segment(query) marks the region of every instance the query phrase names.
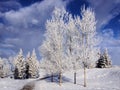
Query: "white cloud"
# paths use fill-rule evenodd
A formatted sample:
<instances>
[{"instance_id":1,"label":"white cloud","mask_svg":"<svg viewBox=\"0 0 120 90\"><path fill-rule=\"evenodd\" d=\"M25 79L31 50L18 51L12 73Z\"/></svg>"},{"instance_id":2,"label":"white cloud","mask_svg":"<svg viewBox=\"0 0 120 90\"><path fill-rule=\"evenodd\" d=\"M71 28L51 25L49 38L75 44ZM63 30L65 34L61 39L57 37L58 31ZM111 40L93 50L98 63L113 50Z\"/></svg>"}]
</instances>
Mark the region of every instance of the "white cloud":
<instances>
[{"instance_id":1,"label":"white cloud","mask_svg":"<svg viewBox=\"0 0 120 90\"><path fill-rule=\"evenodd\" d=\"M66 2L61 1L63 0L51 0L47 1L49 0L45 0L40 3L36 3L32 5L29 7L27 7L23 8L18 11L10 11L6 13L5 14L5 18L6 22L14 26L19 27L29 28L31 24L36 23L36 21L32 21L35 20L40 20L38 21L37 22L37 24L41 25L45 23L46 19L48 19L50 17L51 13L55 6L60 7L65 7L66 3Z\"/></svg>"},{"instance_id":2,"label":"white cloud","mask_svg":"<svg viewBox=\"0 0 120 90\"><path fill-rule=\"evenodd\" d=\"M39 21L36 19L32 19L32 24L37 25Z\"/></svg>"},{"instance_id":3,"label":"white cloud","mask_svg":"<svg viewBox=\"0 0 120 90\"><path fill-rule=\"evenodd\" d=\"M99 1L93 0L87 0L91 5L94 9L96 14L97 21L98 21L97 25L97 29L99 29L105 25L112 19L120 13L120 0L97 0Z\"/></svg>"},{"instance_id":4,"label":"white cloud","mask_svg":"<svg viewBox=\"0 0 120 90\"><path fill-rule=\"evenodd\" d=\"M14 48L14 45L8 44L0 44L0 47L5 48Z\"/></svg>"},{"instance_id":5,"label":"white cloud","mask_svg":"<svg viewBox=\"0 0 120 90\"><path fill-rule=\"evenodd\" d=\"M43 39L43 35L45 30L45 28L44 26L47 19L50 18L52 12L55 6L56 7L66 7L66 5L68 2L69 1L57 0L45 0L38 3L36 3L30 6L22 8L17 11L10 11L3 14L1 14L4 18L5 24L0 24L0 32L1 32L4 39L3 41L2 39L2 46L12 45L16 48L12 48L8 47L13 51L10 51L11 53L16 52L14 53L18 52L19 48L23 48L25 52L29 51L34 48L38 48L38 47L41 43ZM3 50L4 52L4 54L8 52L7 50ZM9 55L11 54L6 54Z\"/></svg>"}]
</instances>

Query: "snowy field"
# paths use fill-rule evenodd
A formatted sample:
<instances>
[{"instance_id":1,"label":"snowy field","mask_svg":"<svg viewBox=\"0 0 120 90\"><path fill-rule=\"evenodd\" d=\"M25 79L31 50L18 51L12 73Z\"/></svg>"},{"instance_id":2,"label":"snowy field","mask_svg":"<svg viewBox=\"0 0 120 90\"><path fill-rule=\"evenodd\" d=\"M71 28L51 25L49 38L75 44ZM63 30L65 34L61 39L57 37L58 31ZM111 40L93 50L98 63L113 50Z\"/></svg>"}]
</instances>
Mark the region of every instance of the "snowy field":
<instances>
[{"instance_id":1,"label":"snowy field","mask_svg":"<svg viewBox=\"0 0 120 90\"><path fill-rule=\"evenodd\" d=\"M51 83L49 79L45 80L31 80L33 79L27 80L15 80L7 78L5 79L0 79L0 90L21 90L24 85L31 83L33 83L29 85L35 84L34 85L34 90L120 90L120 67L112 67L114 68L100 69L87 69L87 87L83 87L83 70L81 70L77 71L77 85L73 84L73 72L71 71L67 72L63 74L63 81L62 86L59 86L59 85L56 78L54 78L54 81L56 82ZM42 75L41 76L42 78Z\"/></svg>"}]
</instances>

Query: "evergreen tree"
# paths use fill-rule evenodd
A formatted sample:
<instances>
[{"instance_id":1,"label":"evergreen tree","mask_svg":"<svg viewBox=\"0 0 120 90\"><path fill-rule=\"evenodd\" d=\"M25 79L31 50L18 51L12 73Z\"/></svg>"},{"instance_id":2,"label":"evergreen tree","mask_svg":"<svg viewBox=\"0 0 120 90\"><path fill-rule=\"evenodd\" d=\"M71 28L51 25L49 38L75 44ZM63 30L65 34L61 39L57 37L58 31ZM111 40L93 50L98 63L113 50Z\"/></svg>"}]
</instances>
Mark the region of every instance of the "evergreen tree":
<instances>
[{"instance_id":1,"label":"evergreen tree","mask_svg":"<svg viewBox=\"0 0 120 90\"><path fill-rule=\"evenodd\" d=\"M106 67L111 67L112 65L112 61L111 63L110 57L108 53L108 49L106 48L103 55L104 59L106 63Z\"/></svg>"},{"instance_id":2,"label":"evergreen tree","mask_svg":"<svg viewBox=\"0 0 120 90\"><path fill-rule=\"evenodd\" d=\"M112 63L110 59L110 56L109 56L107 48L106 48L103 54L100 54L100 57L97 62L96 65L97 68L107 68L112 66Z\"/></svg>"},{"instance_id":3,"label":"evergreen tree","mask_svg":"<svg viewBox=\"0 0 120 90\"><path fill-rule=\"evenodd\" d=\"M26 59L26 77L27 79L30 78L29 67L29 63L28 63L31 59L30 52L28 52Z\"/></svg>"},{"instance_id":4,"label":"evergreen tree","mask_svg":"<svg viewBox=\"0 0 120 90\"><path fill-rule=\"evenodd\" d=\"M27 77L32 78L38 78L39 76L39 63L36 56L35 49L33 49L31 57L30 56L28 52L28 56L26 57L28 57L27 62L27 69L26 73L28 74Z\"/></svg>"},{"instance_id":5,"label":"evergreen tree","mask_svg":"<svg viewBox=\"0 0 120 90\"><path fill-rule=\"evenodd\" d=\"M96 64L96 67L99 68L104 68L105 67L105 63L103 55L99 53L100 56Z\"/></svg>"},{"instance_id":6,"label":"evergreen tree","mask_svg":"<svg viewBox=\"0 0 120 90\"><path fill-rule=\"evenodd\" d=\"M26 70L25 61L23 56L23 52L21 48L20 51L16 57L15 56L14 65L15 65L14 76L15 79L25 79L26 77L26 73L25 72Z\"/></svg>"}]
</instances>

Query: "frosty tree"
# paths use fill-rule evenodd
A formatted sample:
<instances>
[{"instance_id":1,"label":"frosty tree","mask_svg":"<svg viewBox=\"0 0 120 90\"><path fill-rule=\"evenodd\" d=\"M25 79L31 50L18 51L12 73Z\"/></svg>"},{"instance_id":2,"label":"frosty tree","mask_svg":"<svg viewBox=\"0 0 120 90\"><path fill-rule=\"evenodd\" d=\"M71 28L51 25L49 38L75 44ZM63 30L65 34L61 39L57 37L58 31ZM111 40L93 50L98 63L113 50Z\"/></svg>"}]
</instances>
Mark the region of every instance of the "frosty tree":
<instances>
[{"instance_id":1,"label":"frosty tree","mask_svg":"<svg viewBox=\"0 0 120 90\"><path fill-rule=\"evenodd\" d=\"M14 78L17 79L22 79L31 78L35 78L39 77L39 63L36 56L35 50L33 50L31 57L29 52L26 59L26 62L23 56L23 53L21 48L20 51L16 57L15 56L14 65L15 68L14 73Z\"/></svg>"},{"instance_id":2,"label":"frosty tree","mask_svg":"<svg viewBox=\"0 0 120 90\"><path fill-rule=\"evenodd\" d=\"M61 82L61 76L62 72L67 68L65 67L71 67L71 65L69 62L72 62L72 65L75 72L74 73L74 83L76 83L76 69L78 68L79 64L82 64L84 68L84 85L86 88L86 68L96 67L95 66L95 61L98 60L98 56L99 48L97 47L98 43L96 37L96 24L95 15L93 11L89 8L85 9L85 7L80 11L82 12L81 16L83 17L81 18L78 16L73 18L71 14L67 13L65 10L55 9L52 15L52 19L47 21L46 26L47 32L46 30L45 39L41 47L41 52L44 60L46 60L50 65L46 68L51 68L48 70L53 73L54 71L52 71L55 65L55 73L56 72L60 73L60 84ZM66 62L67 60L68 62Z\"/></svg>"},{"instance_id":3,"label":"frosty tree","mask_svg":"<svg viewBox=\"0 0 120 90\"><path fill-rule=\"evenodd\" d=\"M27 62L26 66L27 70L26 69L27 77L28 78L38 78L39 76L39 63L36 56L35 49L33 49L31 57L30 58L30 53L28 53L27 57L27 61L25 62Z\"/></svg>"},{"instance_id":4,"label":"frosty tree","mask_svg":"<svg viewBox=\"0 0 120 90\"><path fill-rule=\"evenodd\" d=\"M27 79L30 78L29 68L29 64L28 63L31 59L30 53L29 51L26 57L26 65L25 63L26 69L26 77Z\"/></svg>"},{"instance_id":5,"label":"frosty tree","mask_svg":"<svg viewBox=\"0 0 120 90\"><path fill-rule=\"evenodd\" d=\"M14 57L12 56L10 56L7 61L8 61L9 65L9 69L11 74L13 74L14 70ZM12 78L12 77L11 76L11 78Z\"/></svg>"},{"instance_id":6,"label":"frosty tree","mask_svg":"<svg viewBox=\"0 0 120 90\"><path fill-rule=\"evenodd\" d=\"M112 62L110 57L108 53L108 49L106 47L103 55L106 62L106 67L111 67L112 66Z\"/></svg>"},{"instance_id":7,"label":"frosty tree","mask_svg":"<svg viewBox=\"0 0 120 90\"><path fill-rule=\"evenodd\" d=\"M15 68L14 73L14 78L17 79L24 79L26 76L26 72L25 74L26 70L25 61L23 56L23 52L21 48L18 54L15 58L14 63Z\"/></svg>"},{"instance_id":8,"label":"frosty tree","mask_svg":"<svg viewBox=\"0 0 120 90\"><path fill-rule=\"evenodd\" d=\"M98 51L96 47L97 44L95 36L96 34L96 24L95 15L93 11L92 12L91 8L84 9L86 8L84 6L81 11L82 19L81 19L78 17L77 16L76 23L77 27L79 30L81 38L80 43L80 50L81 48L80 53L80 58L84 68L84 85L86 88L86 68L88 68L94 65L95 65L95 60L97 60L97 57L95 56L98 56L96 51Z\"/></svg>"},{"instance_id":9,"label":"frosty tree","mask_svg":"<svg viewBox=\"0 0 120 90\"><path fill-rule=\"evenodd\" d=\"M49 47L50 48L46 49L46 53L44 50L45 53L42 53L43 51L40 52L43 54L45 54L48 55L47 60L49 60L50 64L53 63L51 64L56 66L55 68L55 72L58 73L59 73L60 79L59 83L60 83L61 86L62 78L62 74L67 68L67 60L65 59L64 48L64 37L65 23L64 18L65 20L66 11L63 9L61 10L57 8L56 7L52 14L52 18L51 20L47 20L46 25L46 31L47 29L45 36L46 40L45 38L45 41L49 41ZM49 57L50 55L50 59L48 59ZM43 45L45 45L44 43ZM42 55L44 56L46 55Z\"/></svg>"},{"instance_id":10,"label":"frosty tree","mask_svg":"<svg viewBox=\"0 0 120 90\"><path fill-rule=\"evenodd\" d=\"M56 64L52 61L53 57L53 51L54 53L53 48L51 45L51 41L50 43L49 38L46 37L46 39L41 46L40 49L41 54L43 58L42 58L40 66L41 68L45 69L47 74L49 75L50 73L51 77L51 82L53 82L53 75L56 74L57 70L56 69Z\"/></svg>"},{"instance_id":11,"label":"frosty tree","mask_svg":"<svg viewBox=\"0 0 120 90\"><path fill-rule=\"evenodd\" d=\"M8 63L8 59L4 58L1 58L0 56L0 76L1 78L8 77L11 73L10 64Z\"/></svg>"},{"instance_id":12,"label":"frosty tree","mask_svg":"<svg viewBox=\"0 0 120 90\"><path fill-rule=\"evenodd\" d=\"M1 57L0 58L0 77L3 78L4 76L4 63Z\"/></svg>"},{"instance_id":13,"label":"frosty tree","mask_svg":"<svg viewBox=\"0 0 120 90\"><path fill-rule=\"evenodd\" d=\"M70 62L71 60L73 71L74 69L74 84L76 84L76 71L80 66L80 62L79 64L80 60L79 55L81 53L77 52L79 51L79 42L80 36L79 31L76 26L75 20L73 18L71 14L69 14L68 16L67 14L68 20L68 21L66 25L66 34L65 41L66 39L65 46L65 47L67 59L69 59ZM71 67L70 63L69 64Z\"/></svg>"}]
</instances>

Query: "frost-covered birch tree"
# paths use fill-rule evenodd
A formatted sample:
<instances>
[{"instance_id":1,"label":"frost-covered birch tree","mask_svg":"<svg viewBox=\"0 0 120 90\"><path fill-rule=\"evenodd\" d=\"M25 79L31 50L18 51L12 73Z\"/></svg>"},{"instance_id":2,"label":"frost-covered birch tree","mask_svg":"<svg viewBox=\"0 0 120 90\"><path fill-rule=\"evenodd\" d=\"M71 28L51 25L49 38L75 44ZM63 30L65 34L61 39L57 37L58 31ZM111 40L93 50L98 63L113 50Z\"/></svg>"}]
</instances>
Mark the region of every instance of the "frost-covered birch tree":
<instances>
[{"instance_id":1,"label":"frost-covered birch tree","mask_svg":"<svg viewBox=\"0 0 120 90\"><path fill-rule=\"evenodd\" d=\"M49 38L46 37L46 39L43 43L40 48L40 52L41 52L42 59L40 63L40 67L45 70L47 75L51 75L51 82L53 82L53 74L54 76L57 72L56 66L57 67L54 61L52 61L53 57L53 51L54 53L53 48L54 47L50 45L52 45L49 39Z\"/></svg>"},{"instance_id":2,"label":"frost-covered birch tree","mask_svg":"<svg viewBox=\"0 0 120 90\"><path fill-rule=\"evenodd\" d=\"M71 61L73 70L74 70L74 84L76 84L76 70L81 67L80 66L79 49L79 44L80 36L79 31L76 26L75 20L73 18L71 14L69 14L67 15L68 19L66 26L66 37L65 38L66 42L65 43L65 47L67 59L69 59L69 61ZM70 62L69 64L71 66Z\"/></svg>"},{"instance_id":3,"label":"frost-covered birch tree","mask_svg":"<svg viewBox=\"0 0 120 90\"><path fill-rule=\"evenodd\" d=\"M49 54L47 58L47 59L51 63L54 65L55 65L55 72L58 73L59 73L60 79L59 83L60 83L61 86L62 78L62 74L67 68L67 60L65 59L64 48L64 35L65 25L65 21L64 21L66 13L65 9L61 9L63 10L57 8L56 7L54 11L53 11L51 20L47 20L46 25L46 31L47 29L45 36L46 40L45 38L45 41L49 41L49 46L50 44L49 48L51 49L46 49L46 53L43 53L41 54ZM50 59L48 59L48 58L50 55ZM41 52L43 52L42 50Z\"/></svg>"},{"instance_id":4,"label":"frost-covered birch tree","mask_svg":"<svg viewBox=\"0 0 120 90\"><path fill-rule=\"evenodd\" d=\"M80 33L81 37L80 45L81 45L80 47L81 51L80 49L81 54L80 55L81 61L83 65L84 69L84 85L86 88L86 68L89 68L94 66L95 65L95 61L96 61L98 57L97 58L98 54L97 56L98 52L97 54L98 50L97 47L96 47L98 43L97 44L97 40L95 36L96 36L96 25L95 14L92 10L91 8L84 9L86 8L84 6L81 11L81 14L82 18L81 20L78 16L76 20L77 28L79 28Z\"/></svg>"},{"instance_id":5,"label":"frost-covered birch tree","mask_svg":"<svg viewBox=\"0 0 120 90\"><path fill-rule=\"evenodd\" d=\"M82 18L80 20L79 16L76 21L76 23L79 25L77 25L79 29L81 38L80 43L81 47L81 51L84 51L82 52L81 53L81 58L83 59L82 62L85 62L87 68L94 67L95 65L95 61L97 60L98 56L99 48L97 47L98 43L96 36L97 35L96 30L96 24L95 15L91 8L84 9L86 8L84 6L81 11Z\"/></svg>"}]
</instances>

